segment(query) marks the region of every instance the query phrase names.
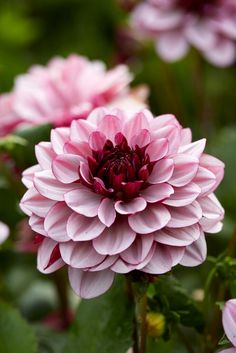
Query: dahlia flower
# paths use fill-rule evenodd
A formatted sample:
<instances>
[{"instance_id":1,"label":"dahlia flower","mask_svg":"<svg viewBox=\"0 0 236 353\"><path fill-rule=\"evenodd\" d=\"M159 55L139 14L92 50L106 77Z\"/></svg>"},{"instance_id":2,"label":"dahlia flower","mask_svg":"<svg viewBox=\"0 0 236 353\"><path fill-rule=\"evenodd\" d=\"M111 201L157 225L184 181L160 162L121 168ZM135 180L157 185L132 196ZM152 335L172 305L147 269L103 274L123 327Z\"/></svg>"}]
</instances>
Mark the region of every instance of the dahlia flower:
<instances>
[{"instance_id":1,"label":"dahlia flower","mask_svg":"<svg viewBox=\"0 0 236 353\"><path fill-rule=\"evenodd\" d=\"M133 26L141 36L152 38L155 42L156 51L164 61L174 61L184 57L188 50L190 45L196 47L208 61L217 66L223 67L233 64L236 58L236 4L235 0L146 0L135 8L132 14L131 21Z\"/></svg>"},{"instance_id":2,"label":"dahlia flower","mask_svg":"<svg viewBox=\"0 0 236 353\"><path fill-rule=\"evenodd\" d=\"M21 120L13 110L13 95L11 94L4 94L0 95L0 137L3 137L10 133L20 124Z\"/></svg>"},{"instance_id":3,"label":"dahlia flower","mask_svg":"<svg viewBox=\"0 0 236 353\"><path fill-rule=\"evenodd\" d=\"M9 229L7 225L1 222L0 223L0 244L1 244L8 238L9 234Z\"/></svg>"},{"instance_id":4,"label":"dahlia flower","mask_svg":"<svg viewBox=\"0 0 236 353\"><path fill-rule=\"evenodd\" d=\"M206 244L204 232L215 233L221 230L224 212L213 192L221 181L224 173L224 164L217 159L203 152L206 143L205 139L191 143L191 130L182 128L173 115L164 115L154 118L147 109L134 114L126 111L97 108L86 119L74 120L70 127L52 129L50 142L41 142L36 147L36 156L39 163L23 172L23 181L28 189L21 201L21 209L30 216L29 223L32 229L41 235L41 244L38 251L38 269L44 273L50 273L65 265L69 267L69 277L71 285L75 292L82 297L89 298L102 294L111 286L115 273L126 273L137 270L150 274L163 274L179 263L185 266L196 266L203 262L206 256Z\"/></svg>"},{"instance_id":5,"label":"dahlia flower","mask_svg":"<svg viewBox=\"0 0 236 353\"><path fill-rule=\"evenodd\" d=\"M89 112L94 108L101 106L119 106L126 105L128 98L136 101L136 104L139 108L144 107L144 103L129 90L129 84L132 78L126 66L120 65L113 69L106 71L104 64L99 61L90 61L84 57L76 55L71 55L67 58L55 58L49 62L47 66L33 66L28 73L18 76L13 87L14 100L13 109L17 115L21 117L23 121L32 124L40 124L49 122L56 126L65 126L69 125L73 119L86 118Z\"/></svg>"},{"instance_id":6,"label":"dahlia flower","mask_svg":"<svg viewBox=\"0 0 236 353\"><path fill-rule=\"evenodd\" d=\"M227 301L224 307L223 312L223 325L225 333L227 337L230 341L233 344L234 348L230 348L222 351L219 353L236 353L236 299L232 299Z\"/></svg>"}]
</instances>

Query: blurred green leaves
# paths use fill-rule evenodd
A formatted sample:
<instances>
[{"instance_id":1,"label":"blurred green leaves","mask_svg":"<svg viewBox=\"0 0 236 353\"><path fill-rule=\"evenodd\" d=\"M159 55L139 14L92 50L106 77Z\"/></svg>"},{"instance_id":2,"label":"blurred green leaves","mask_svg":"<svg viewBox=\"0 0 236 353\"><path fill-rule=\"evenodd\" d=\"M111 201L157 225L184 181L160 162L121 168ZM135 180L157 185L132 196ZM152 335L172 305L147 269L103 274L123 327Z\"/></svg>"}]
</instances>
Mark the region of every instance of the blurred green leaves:
<instances>
[{"instance_id":1,"label":"blurred green leaves","mask_svg":"<svg viewBox=\"0 0 236 353\"><path fill-rule=\"evenodd\" d=\"M30 325L22 318L19 312L8 304L1 302L0 303L0 353L37 353L37 344L36 337L34 331Z\"/></svg>"},{"instance_id":2,"label":"blurred green leaves","mask_svg":"<svg viewBox=\"0 0 236 353\"><path fill-rule=\"evenodd\" d=\"M83 300L79 306L76 319L72 329L74 336L70 340L63 353L124 353L132 346L132 337L133 309L133 305L125 291L124 282L124 277L119 277L108 292L98 298L90 300Z\"/></svg>"},{"instance_id":3,"label":"blurred green leaves","mask_svg":"<svg viewBox=\"0 0 236 353\"><path fill-rule=\"evenodd\" d=\"M0 6L0 41L1 45L21 47L29 44L35 40L39 36L40 30L39 23L33 19L28 17L22 7L16 6L14 8L7 6Z\"/></svg>"}]
</instances>

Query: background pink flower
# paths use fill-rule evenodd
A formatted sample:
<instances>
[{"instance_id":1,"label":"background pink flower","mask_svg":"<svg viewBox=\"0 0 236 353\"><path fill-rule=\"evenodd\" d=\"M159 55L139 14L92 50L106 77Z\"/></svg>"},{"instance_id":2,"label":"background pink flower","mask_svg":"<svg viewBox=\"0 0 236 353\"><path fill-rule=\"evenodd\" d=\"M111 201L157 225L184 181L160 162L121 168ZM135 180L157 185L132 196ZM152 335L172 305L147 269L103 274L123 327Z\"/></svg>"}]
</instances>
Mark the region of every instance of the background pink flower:
<instances>
[{"instance_id":1,"label":"background pink flower","mask_svg":"<svg viewBox=\"0 0 236 353\"><path fill-rule=\"evenodd\" d=\"M21 120L13 110L13 95L11 94L4 94L0 95L0 137L3 137L12 132L21 122Z\"/></svg>"},{"instance_id":2,"label":"background pink flower","mask_svg":"<svg viewBox=\"0 0 236 353\"><path fill-rule=\"evenodd\" d=\"M203 152L206 143L205 139L191 143L191 130L182 128L173 115L165 115L154 118L147 109L134 114L128 111L110 110L101 108L93 111L86 120L73 121L70 128L58 128L51 131L51 142L42 142L36 146L36 156L39 164L23 172L23 181L28 189L21 202L21 209L30 216L29 224L34 231L42 235L42 242L38 251L38 269L44 273L49 273L55 271L66 264L69 268L69 278L74 291L82 297L91 298L104 292L111 286L115 273L126 273L136 270L151 274L161 274L170 271L172 267L179 263L185 266L197 266L205 260L207 250L204 232L215 233L221 231L224 212L213 192L222 180L224 172L224 164L217 159Z\"/></svg>"},{"instance_id":3,"label":"background pink flower","mask_svg":"<svg viewBox=\"0 0 236 353\"><path fill-rule=\"evenodd\" d=\"M234 347L236 347L236 299L231 299L226 302L223 311L223 325L225 333L228 339L230 340ZM230 348L225 350L221 351L221 353L236 353L236 348Z\"/></svg>"},{"instance_id":4,"label":"background pink flower","mask_svg":"<svg viewBox=\"0 0 236 353\"><path fill-rule=\"evenodd\" d=\"M10 230L9 232L9 227L5 224L1 222L0 223L0 244L1 244L8 238L9 234Z\"/></svg>"},{"instance_id":5,"label":"background pink flower","mask_svg":"<svg viewBox=\"0 0 236 353\"><path fill-rule=\"evenodd\" d=\"M154 39L156 49L161 58L167 61L175 61L185 56L189 48L189 44L200 50L204 57L214 65L223 67L233 64L236 58L236 4L234 0L147 0L136 7L133 12L131 20L133 27L144 37L148 37Z\"/></svg>"},{"instance_id":6,"label":"background pink flower","mask_svg":"<svg viewBox=\"0 0 236 353\"><path fill-rule=\"evenodd\" d=\"M17 115L21 117L23 121L33 124L40 124L50 122L57 126L65 126L70 124L73 119L86 118L89 112L94 108L100 106L119 105L126 104L129 98L132 100L136 98L129 88L129 84L132 78L126 66L120 65L112 69L107 71L104 64L99 61L90 61L84 57L73 54L66 59L58 57L50 61L47 66L36 65L31 68L28 73L18 76L13 89L14 97L14 104L13 108ZM144 103L140 99L136 99L136 104L139 108L144 107Z\"/></svg>"}]
</instances>

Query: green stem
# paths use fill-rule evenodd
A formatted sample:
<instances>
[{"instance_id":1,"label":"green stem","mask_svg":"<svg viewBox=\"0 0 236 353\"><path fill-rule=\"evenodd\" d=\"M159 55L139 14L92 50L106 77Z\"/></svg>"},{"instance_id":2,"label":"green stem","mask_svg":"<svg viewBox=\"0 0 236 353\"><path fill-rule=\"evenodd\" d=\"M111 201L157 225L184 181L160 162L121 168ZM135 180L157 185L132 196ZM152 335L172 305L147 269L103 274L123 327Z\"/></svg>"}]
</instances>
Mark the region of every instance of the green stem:
<instances>
[{"instance_id":1,"label":"green stem","mask_svg":"<svg viewBox=\"0 0 236 353\"><path fill-rule=\"evenodd\" d=\"M140 328L139 332L140 338L139 353L145 353L146 351L146 343L147 327L146 322L147 304L147 297L146 293L140 298L139 299L137 305L138 314L138 318L140 323Z\"/></svg>"},{"instance_id":2,"label":"green stem","mask_svg":"<svg viewBox=\"0 0 236 353\"><path fill-rule=\"evenodd\" d=\"M138 333L137 328L138 324L137 323L136 316L134 313L133 322L133 353L139 353L138 344ZM127 292L129 299L133 302L131 303L135 303L134 291L133 290L132 282L130 278L131 277L126 276L126 286Z\"/></svg>"},{"instance_id":3,"label":"green stem","mask_svg":"<svg viewBox=\"0 0 236 353\"><path fill-rule=\"evenodd\" d=\"M70 323L69 312L69 303L68 296L67 283L65 279L64 273L62 270L54 273L53 276L54 283L56 288L60 307L61 318L64 328L68 327Z\"/></svg>"}]
</instances>

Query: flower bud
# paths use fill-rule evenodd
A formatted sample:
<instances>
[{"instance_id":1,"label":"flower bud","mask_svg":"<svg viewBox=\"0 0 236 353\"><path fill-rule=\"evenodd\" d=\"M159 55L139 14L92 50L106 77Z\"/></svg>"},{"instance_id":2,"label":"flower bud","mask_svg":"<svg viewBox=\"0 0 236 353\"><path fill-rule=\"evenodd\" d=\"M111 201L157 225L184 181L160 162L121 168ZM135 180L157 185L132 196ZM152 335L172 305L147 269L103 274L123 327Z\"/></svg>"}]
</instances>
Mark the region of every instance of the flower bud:
<instances>
[{"instance_id":1,"label":"flower bud","mask_svg":"<svg viewBox=\"0 0 236 353\"><path fill-rule=\"evenodd\" d=\"M228 300L225 305L223 311L223 325L225 333L227 337L235 347L236 345L236 299L230 299L232 300Z\"/></svg>"},{"instance_id":2,"label":"flower bud","mask_svg":"<svg viewBox=\"0 0 236 353\"><path fill-rule=\"evenodd\" d=\"M148 313L146 317L147 329L148 335L152 337L160 337L163 335L165 328L165 317L161 313L151 312L149 313Z\"/></svg>"}]
</instances>

